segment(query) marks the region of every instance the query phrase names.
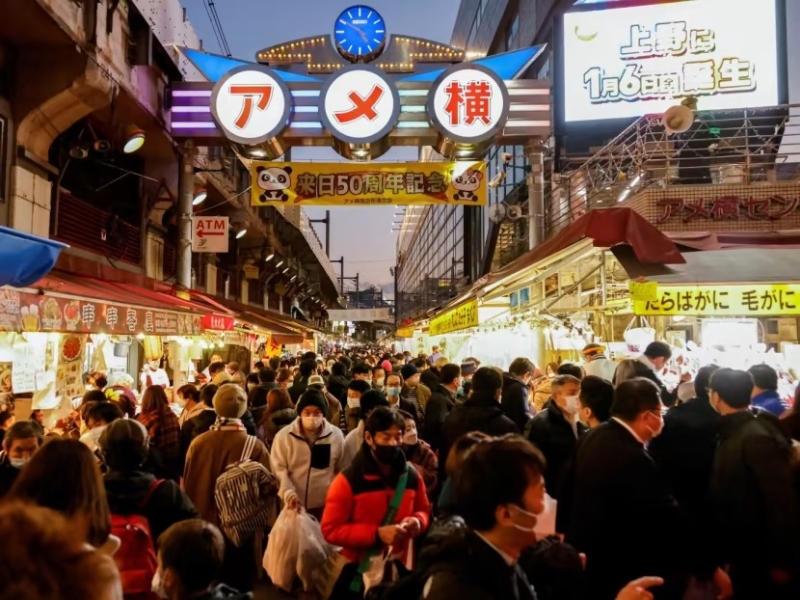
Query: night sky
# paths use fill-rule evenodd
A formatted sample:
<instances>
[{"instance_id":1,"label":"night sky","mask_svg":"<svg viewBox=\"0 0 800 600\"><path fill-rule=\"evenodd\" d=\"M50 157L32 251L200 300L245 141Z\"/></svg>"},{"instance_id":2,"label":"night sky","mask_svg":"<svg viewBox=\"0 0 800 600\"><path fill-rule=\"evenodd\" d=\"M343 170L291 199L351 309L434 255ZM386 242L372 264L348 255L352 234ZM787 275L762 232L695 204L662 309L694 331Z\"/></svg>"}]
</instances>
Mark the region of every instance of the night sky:
<instances>
[{"instance_id":1,"label":"night sky","mask_svg":"<svg viewBox=\"0 0 800 600\"><path fill-rule=\"evenodd\" d=\"M286 41L313 35L330 35L335 18L344 8L360 3L350 0L216 0L215 5L233 58L253 61L257 50ZM388 269L394 265L396 234L390 231L395 207L362 208L331 207L331 256L336 259L344 255L346 278L360 273L361 282L387 286L392 280ZM449 43L460 0L373 0L364 3L380 11L386 21L390 35L409 35ZM182 0L191 22L208 52L223 54L214 35L206 9L206 0ZM293 150L294 160L343 160L332 149L302 149ZM391 149L381 160L396 161L415 160L418 152L412 148ZM307 208L307 214L312 218L324 217L324 208ZM324 225L318 223L317 229L324 244ZM339 272L339 264L333 268Z\"/></svg>"}]
</instances>

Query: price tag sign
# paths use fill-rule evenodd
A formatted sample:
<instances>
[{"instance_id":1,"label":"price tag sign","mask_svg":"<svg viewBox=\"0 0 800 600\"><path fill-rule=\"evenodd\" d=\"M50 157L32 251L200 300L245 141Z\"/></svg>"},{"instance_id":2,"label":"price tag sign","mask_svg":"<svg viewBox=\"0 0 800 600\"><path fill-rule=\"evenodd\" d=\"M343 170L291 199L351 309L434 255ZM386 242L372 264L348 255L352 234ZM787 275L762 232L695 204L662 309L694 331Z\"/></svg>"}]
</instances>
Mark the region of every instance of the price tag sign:
<instances>
[{"instance_id":1,"label":"price tag sign","mask_svg":"<svg viewBox=\"0 0 800 600\"><path fill-rule=\"evenodd\" d=\"M658 282L651 282L629 281L629 290L632 302L646 302L658 300Z\"/></svg>"}]
</instances>

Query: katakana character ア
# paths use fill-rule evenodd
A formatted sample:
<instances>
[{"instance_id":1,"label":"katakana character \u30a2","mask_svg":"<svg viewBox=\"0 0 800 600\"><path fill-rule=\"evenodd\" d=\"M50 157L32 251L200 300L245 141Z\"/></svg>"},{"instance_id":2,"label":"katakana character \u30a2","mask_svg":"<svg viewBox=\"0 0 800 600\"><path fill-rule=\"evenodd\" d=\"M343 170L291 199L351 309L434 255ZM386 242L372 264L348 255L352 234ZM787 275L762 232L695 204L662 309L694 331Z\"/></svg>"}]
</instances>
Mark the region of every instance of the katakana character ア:
<instances>
[{"instance_id":1,"label":"katakana character \u30a2","mask_svg":"<svg viewBox=\"0 0 800 600\"><path fill-rule=\"evenodd\" d=\"M689 32L689 52L692 54L704 54L714 52L716 48L715 32L708 29L694 29Z\"/></svg>"},{"instance_id":2,"label":"katakana character \u30a2","mask_svg":"<svg viewBox=\"0 0 800 600\"><path fill-rule=\"evenodd\" d=\"M241 111L234 123L237 128L244 129L247 125L251 117L254 106L260 111L265 111L268 107L272 97L273 85L231 85L229 91L230 95L235 96L243 96L243 102ZM258 103L253 102L257 97Z\"/></svg>"},{"instance_id":3,"label":"katakana character \u30a2","mask_svg":"<svg viewBox=\"0 0 800 600\"><path fill-rule=\"evenodd\" d=\"M711 209L711 218L721 220L731 219L736 220L739 216L739 199L735 196L723 196L715 199Z\"/></svg>"},{"instance_id":4,"label":"katakana character \u30a2","mask_svg":"<svg viewBox=\"0 0 800 600\"><path fill-rule=\"evenodd\" d=\"M406 173L406 193L411 194L420 194L424 193L424 173Z\"/></svg>"},{"instance_id":5,"label":"katakana character \u30a2","mask_svg":"<svg viewBox=\"0 0 800 600\"><path fill-rule=\"evenodd\" d=\"M378 194L382 194L384 190L384 186L383 175L380 173L368 173L364 175L364 193L371 194L373 193Z\"/></svg>"},{"instance_id":6,"label":"katakana character \u30a2","mask_svg":"<svg viewBox=\"0 0 800 600\"><path fill-rule=\"evenodd\" d=\"M696 217L703 217L707 219L711 219L711 211L706 206L705 200L701 199L685 203L685 207L688 213L682 222L687 223Z\"/></svg>"},{"instance_id":7,"label":"katakana character \u30a2","mask_svg":"<svg viewBox=\"0 0 800 600\"><path fill-rule=\"evenodd\" d=\"M753 290L749 290L742 292L741 301L742 304L748 311L755 312L759 310L759 301L757 291Z\"/></svg>"},{"instance_id":8,"label":"katakana character \u30a2","mask_svg":"<svg viewBox=\"0 0 800 600\"><path fill-rule=\"evenodd\" d=\"M630 31L630 35L628 43L620 48L620 53L623 58L647 57L653 53L652 32L644 26L636 24L631 26Z\"/></svg>"},{"instance_id":9,"label":"katakana character \u30a2","mask_svg":"<svg viewBox=\"0 0 800 600\"><path fill-rule=\"evenodd\" d=\"M655 53L662 55L681 55L685 53L687 48L688 35L686 22L669 22L655 24Z\"/></svg>"},{"instance_id":10,"label":"katakana character \u30a2","mask_svg":"<svg viewBox=\"0 0 800 600\"><path fill-rule=\"evenodd\" d=\"M723 58L719 67L719 77L718 86L720 91L749 91L755 89L756 85L756 81L754 75L754 65L749 61L736 58Z\"/></svg>"},{"instance_id":11,"label":"katakana character \u30a2","mask_svg":"<svg viewBox=\"0 0 800 600\"><path fill-rule=\"evenodd\" d=\"M296 191L297 195L309 198L316 197L317 193L317 179L315 175L311 173L300 173L297 177L297 184Z\"/></svg>"},{"instance_id":12,"label":"katakana character \u30a2","mask_svg":"<svg viewBox=\"0 0 800 600\"><path fill-rule=\"evenodd\" d=\"M397 194L405 189L404 173L391 172L386 174L385 189L387 191L392 191L393 194Z\"/></svg>"},{"instance_id":13,"label":"katakana character \u30a2","mask_svg":"<svg viewBox=\"0 0 800 600\"><path fill-rule=\"evenodd\" d=\"M461 107L464 102L464 90L459 81L453 81L446 87L445 91L448 96L448 100L444 108L444 112L448 114L451 126L461 125Z\"/></svg>"},{"instance_id":14,"label":"katakana character \u30a2","mask_svg":"<svg viewBox=\"0 0 800 600\"><path fill-rule=\"evenodd\" d=\"M684 63L683 68L683 90L685 93L698 92L713 92L717 87L715 63L712 59L707 61L697 61Z\"/></svg>"},{"instance_id":15,"label":"katakana character \u30a2","mask_svg":"<svg viewBox=\"0 0 800 600\"><path fill-rule=\"evenodd\" d=\"M771 214L770 218L774 220L780 219L791 215L796 212L798 205L800 202L800 197L788 198L778 195L773 195L771 199L777 203L785 207L781 210Z\"/></svg>"},{"instance_id":16,"label":"katakana character \u30a2","mask_svg":"<svg viewBox=\"0 0 800 600\"><path fill-rule=\"evenodd\" d=\"M469 81L466 86L465 97L465 123L469 125L473 124L476 120L480 120L486 125L491 125L491 104L492 90L489 82L485 80L479 81Z\"/></svg>"},{"instance_id":17,"label":"katakana character \u30a2","mask_svg":"<svg viewBox=\"0 0 800 600\"><path fill-rule=\"evenodd\" d=\"M448 188L448 183L444 176L441 173L435 172L428 176L425 182L425 189L426 193L436 195L445 193Z\"/></svg>"},{"instance_id":18,"label":"katakana character \u30a2","mask_svg":"<svg viewBox=\"0 0 800 600\"><path fill-rule=\"evenodd\" d=\"M319 174L317 178L317 197L327 196L331 196L335 195L335 176L332 174Z\"/></svg>"},{"instance_id":19,"label":"katakana character \u30a2","mask_svg":"<svg viewBox=\"0 0 800 600\"><path fill-rule=\"evenodd\" d=\"M766 220L771 218L769 213L771 205L771 198L754 198L750 197L747 201L743 203L745 208L747 217L753 220Z\"/></svg>"},{"instance_id":20,"label":"katakana character \u30a2","mask_svg":"<svg viewBox=\"0 0 800 600\"><path fill-rule=\"evenodd\" d=\"M657 219L657 223L663 223L670 219L673 216L678 216L685 209L685 200L678 198L666 198L662 199L659 199L656 204L658 207L662 207L664 211L661 217Z\"/></svg>"}]
</instances>

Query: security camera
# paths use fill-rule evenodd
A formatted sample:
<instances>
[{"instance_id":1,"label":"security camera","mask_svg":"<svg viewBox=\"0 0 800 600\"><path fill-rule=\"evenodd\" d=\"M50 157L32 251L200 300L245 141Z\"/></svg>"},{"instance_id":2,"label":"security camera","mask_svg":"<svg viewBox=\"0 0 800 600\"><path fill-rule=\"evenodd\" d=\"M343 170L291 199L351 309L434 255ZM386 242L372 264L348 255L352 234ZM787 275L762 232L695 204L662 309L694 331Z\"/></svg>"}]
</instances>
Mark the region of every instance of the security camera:
<instances>
[{"instance_id":1,"label":"security camera","mask_svg":"<svg viewBox=\"0 0 800 600\"><path fill-rule=\"evenodd\" d=\"M502 156L502 160L503 164L507 165L511 163L513 158L512 154L507 152L503 152L501 156Z\"/></svg>"}]
</instances>

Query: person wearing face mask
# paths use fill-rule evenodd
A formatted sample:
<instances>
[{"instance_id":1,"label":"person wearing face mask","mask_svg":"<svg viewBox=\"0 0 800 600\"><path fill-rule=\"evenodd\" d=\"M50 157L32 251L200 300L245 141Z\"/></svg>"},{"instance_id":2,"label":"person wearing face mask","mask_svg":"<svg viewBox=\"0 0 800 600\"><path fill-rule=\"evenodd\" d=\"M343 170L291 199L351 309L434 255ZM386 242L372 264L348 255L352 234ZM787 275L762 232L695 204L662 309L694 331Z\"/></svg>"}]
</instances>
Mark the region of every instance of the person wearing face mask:
<instances>
[{"instance_id":1,"label":"person wearing face mask","mask_svg":"<svg viewBox=\"0 0 800 600\"><path fill-rule=\"evenodd\" d=\"M273 440L271 457L275 473L280 483L279 496L287 508L302 507L317 518L321 516L327 491L336 474L340 471L344 447L344 437L340 429L327 421L328 404L322 391L311 387L304 392L296 406L298 417L292 424L280 430Z\"/></svg>"},{"instance_id":2,"label":"person wearing face mask","mask_svg":"<svg viewBox=\"0 0 800 600\"><path fill-rule=\"evenodd\" d=\"M378 407L370 415L366 425L363 444L353 463L335 478L329 489L321 522L322 533L328 543L342 548L341 553L353 566L351 571L339 579L339 583L345 590L350 589L350 584L361 580L361 576L354 571L362 565L366 559L388 550L391 558L399 561L411 570L414 566L413 541L428 528L431 509L423 479L414 468L407 463L402 447L405 423L398 411L385 407ZM364 597L350 594L336 595L341 592L334 587L333 598Z\"/></svg>"},{"instance_id":3,"label":"person wearing face mask","mask_svg":"<svg viewBox=\"0 0 800 600\"><path fill-rule=\"evenodd\" d=\"M181 408L181 412L178 419L181 427L190 419L203 412L204 406L200 401L200 393L194 385L190 384L186 384L178 389L176 393L176 402Z\"/></svg>"},{"instance_id":4,"label":"person wearing face mask","mask_svg":"<svg viewBox=\"0 0 800 600\"><path fill-rule=\"evenodd\" d=\"M400 409L399 413L405 421L405 429L402 440L402 448L408 462L415 466L423 478L429 498L435 497L438 478L438 460L436 455L428 444L419 438L416 420L410 413Z\"/></svg>"},{"instance_id":5,"label":"person wearing face mask","mask_svg":"<svg viewBox=\"0 0 800 600\"><path fill-rule=\"evenodd\" d=\"M541 450L547 460L547 469L546 476L549 483L548 490L553 498L558 499L564 471L574 451L578 438L588 429L578 418L580 407L580 381L572 375L559 375L552 380L551 387L552 397L532 420L527 434L528 440Z\"/></svg>"},{"instance_id":6,"label":"person wearing face mask","mask_svg":"<svg viewBox=\"0 0 800 600\"><path fill-rule=\"evenodd\" d=\"M681 512L663 480L663 475L648 453L646 444L661 433L663 422L660 390L651 380L635 377L616 386L610 420L589 431L578 446L575 457L572 500L569 522L566 528L566 541L587 555L586 567L587 589L591 590L593 600L611 600L627 581L647 575L664 577L665 581L656 598L682 599L693 567L686 544L691 537Z\"/></svg>"},{"instance_id":7,"label":"person wearing face mask","mask_svg":"<svg viewBox=\"0 0 800 600\"><path fill-rule=\"evenodd\" d=\"M0 455L0 499L9 491L21 470L40 447L42 443L42 436L31 422L23 421L14 424L7 431L2 443L2 451Z\"/></svg>"},{"instance_id":8,"label":"person wearing face mask","mask_svg":"<svg viewBox=\"0 0 800 600\"><path fill-rule=\"evenodd\" d=\"M521 357L516 359L511 363L508 373L504 373L503 387L501 401L502 410L515 424L520 432L525 431L527 425L532 417L529 384L535 372L535 365L527 358Z\"/></svg>"},{"instance_id":9,"label":"person wearing face mask","mask_svg":"<svg viewBox=\"0 0 800 600\"><path fill-rule=\"evenodd\" d=\"M360 400L363 394L367 393L371 389L369 383L361 380L355 380L350 381L346 388L346 406L345 410L346 418L346 426L348 434L358 428L361 417L361 408Z\"/></svg>"},{"instance_id":10,"label":"person wearing face mask","mask_svg":"<svg viewBox=\"0 0 800 600\"><path fill-rule=\"evenodd\" d=\"M375 390L369 389L361 395L359 402L359 413L360 420L356 428L352 429L345 438L342 462L342 470L350 465L360 450L364 440L365 434L365 424L371 413L379 406L390 407L389 402L384 394ZM355 382L359 380L354 380L351 384Z\"/></svg>"},{"instance_id":11,"label":"person wearing face mask","mask_svg":"<svg viewBox=\"0 0 800 600\"><path fill-rule=\"evenodd\" d=\"M404 382L402 376L398 373L389 373L386 379L386 386L384 390L391 406L398 408L411 414L415 420L418 429L424 426L424 413L417 403L415 399L407 399L402 397L401 392L404 386Z\"/></svg>"},{"instance_id":12,"label":"person wearing face mask","mask_svg":"<svg viewBox=\"0 0 800 600\"><path fill-rule=\"evenodd\" d=\"M386 376L386 372L383 367L383 366L379 365L372 368L372 388L379 391L384 391L385 382Z\"/></svg>"}]
</instances>

